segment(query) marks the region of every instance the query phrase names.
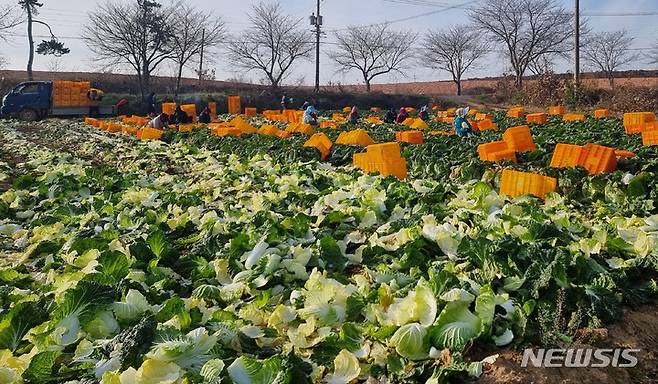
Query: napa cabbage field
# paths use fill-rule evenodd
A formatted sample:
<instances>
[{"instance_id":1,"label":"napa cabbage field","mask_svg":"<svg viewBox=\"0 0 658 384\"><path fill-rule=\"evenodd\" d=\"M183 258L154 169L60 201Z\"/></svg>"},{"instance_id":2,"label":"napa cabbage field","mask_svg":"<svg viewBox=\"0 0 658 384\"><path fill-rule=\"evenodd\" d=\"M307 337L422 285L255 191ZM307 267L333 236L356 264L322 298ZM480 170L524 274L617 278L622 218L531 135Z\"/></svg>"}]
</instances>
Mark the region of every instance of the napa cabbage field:
<instances>
[{"instance_id":1,"label":"napa cabbage field","mask_svg":"<svg viewBox=\"0 0 658 384\"><path fill-rule=\"evenodd\" d=\"M622 320L622 310L651 302L658 294L658 150L643 146L639 135L626 135L619 119L589 119L584 122L563 122L553 117L547 125L530 125L537 150L519 155L518 164L480 162L476 145L500 139L501 132L487 131L468 139L445 135L426 135L424 145L401 144L409 175L406 180L364 173L352 167L352 155L365 151L363 147L335 145L325 162L314 148L302 147L308 137L298 134L286 139L271 136L215 137L205 127L188 132L167 131L161 141L141 141L69 120L50 120L34 123L0 120L0 383L76 383L125 384L187 383L284 384L323 383L447 383L476 380L501 350L569 343L578 329L603 327ZM634 152L638 156L619 160L616 172L590 176L583 168L555 169L548 166L557 143L594 143ZM502 168L534 172L557 178L558 188L543 199L530 196L512 198L499 193ZM376 143L393 141L400 126L362 124ZM523 123L496 113L495 120L502 129ZM330 128L321 130L334 142L339 132ZM252 126L264 124L263 118L253 118ZM433 130L448 126L432 122Z\"/></svg>"}]
</instances>

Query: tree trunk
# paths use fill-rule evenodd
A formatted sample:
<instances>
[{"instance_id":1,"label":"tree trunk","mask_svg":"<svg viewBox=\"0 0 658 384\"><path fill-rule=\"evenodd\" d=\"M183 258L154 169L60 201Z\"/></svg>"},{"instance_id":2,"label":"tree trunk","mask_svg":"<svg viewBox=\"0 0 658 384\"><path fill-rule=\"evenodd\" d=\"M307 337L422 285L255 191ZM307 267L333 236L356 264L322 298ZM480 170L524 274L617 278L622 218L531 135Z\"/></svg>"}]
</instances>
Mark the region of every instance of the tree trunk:
<instances>
[{"instance_id":1,"label":"tree trunk","mask_svg":"<svg viewBox=\"0 0 658 384\"><path fill-rule=\"evenodd\" d=\"M175 93L175 99L177 99L180 92L181 82L182 76L183 66L184 65L180 64L179 65L178 71L177 78Z\"/></svg>"},{"instance_id":2,"label":"tree trunk","mask_svg":"<svg viewBox=\"0 0 658 384\"><path fill-rule=\"evenodd\" d=\"M517 70L516 72L515 79L515 84L518 89L521 89L523 85L523 73Z\"/></svg>"},{"instance_id":3,"label":"tree trunk","mask_svg":"<svg viewBox=\"0 0 658 384\"><path fill-rule=\"evenodd\" d=\"M453 81L455 82L457 89L457 95L460 96L462 95L462 88L461 79L457 79Z\"/></svg>"},{"instance_id":4,"label":"tree trunk","mask_svg":"<svg viewBox=\"0 0 658 384\"><path fill-rule=\"evenodd\" d=\"M29 54L27 66L27 73L29 81L33 81L33 74L34 50L33 28L32 17L32 11L31 6L28 2L26 5L27 19L27 30L29 46Z\"/></svg>"},{"instance_id":5,"label":"tree trunk","mask_svg":"<svg viewBox=\"0 0 658 384\"><path fill-rule=\"evenodd\" d=\"M609 84L611 88L614 88L614 74L609 74L608 78Z\"/></svg>"},{"instance_id":6,"label":"tree trunk","mask_svg":"<svg viewBox=\"0 0 658 384\"><path fill-rule=\"evenodd\" d=\"M371 85L370 80L366 78L365 80L366 88L367 93L371 93Z\"/></svg>"}]
</instances>

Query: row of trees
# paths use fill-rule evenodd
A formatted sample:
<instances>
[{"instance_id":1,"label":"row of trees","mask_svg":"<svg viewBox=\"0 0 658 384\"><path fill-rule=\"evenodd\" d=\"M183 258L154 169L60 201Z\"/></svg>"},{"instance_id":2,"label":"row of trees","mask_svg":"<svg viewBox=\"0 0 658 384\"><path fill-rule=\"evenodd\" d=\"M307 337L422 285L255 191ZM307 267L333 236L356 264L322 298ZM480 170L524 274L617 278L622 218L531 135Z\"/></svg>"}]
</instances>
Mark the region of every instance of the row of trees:
<instances>
[{"instance_id":1,"label":"row of trees","mask_svg":"<svg viewBox=\"0 0 658 384\"><path fill-rule=\"evenodd\" d=\"M288 79L298 61L308 59L313 49L313 43L308 31L303 28L302 19L286 14L279 3L259 3L248 13L250 28L232 36L227 33L224 21L213 13L197 9L180 0L166 5L150 0L132 0L128 2L109 1L91 13L81 36L98 61L107 67L128 66L136 73L143 96L150 92L152 76L164 62L174 62L177 69L176 95L179 91L184 68L198 65L204 49L208 57L216 57L220 47L225 48L226 61L236 70L259 72L268 84L276 88ZM484 59L495 52L506 59L519 87L528 71L536 74L550 70L557 59L568 59L573 48L574 16L556 0L490 0L469 11L470 24L428 33L422 37L411 31L393 30L389 24L354 26L333 32L334 41L327 53L340 72L359 72L369 92L375 77L396 72L402 74L414 64L450 73L460 95L462 79L467 72L483 64ZM639 58L631 49L633 39L625 31L592 33L584 22L581 28L583 59L595 69L606 73L612 85L615 70ZM31 56L27 67L30 74L34 45L32 39L32 22L46 24L33 18L43 4L33 0L22 0L18 3L27 16ZM0 9L0 35L23 21L8 9ZM59 55L68 50L50 32L53 38L40 44L36 52ZM652 61L658 63L658 44Z\"/></svg>"}]
</instances>

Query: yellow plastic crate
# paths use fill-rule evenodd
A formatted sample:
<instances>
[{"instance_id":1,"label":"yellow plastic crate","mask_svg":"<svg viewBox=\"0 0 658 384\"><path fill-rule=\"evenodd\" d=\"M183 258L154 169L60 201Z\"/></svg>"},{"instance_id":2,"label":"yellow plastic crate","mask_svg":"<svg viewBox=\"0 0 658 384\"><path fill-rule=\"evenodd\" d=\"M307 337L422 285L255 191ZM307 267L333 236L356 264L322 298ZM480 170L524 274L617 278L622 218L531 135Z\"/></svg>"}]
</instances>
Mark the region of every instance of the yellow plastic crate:
<instances>
[{"instance_id":1,"label":"yellow plastic crate","mask_svg":"<svg viewBox=\"0 0 658 384\"><path fill-rule=\"evenodd\" d=\"M547 193L554 192L557 187L557 179L533 173L528 173L511 170L504 170L501 179L500 193L512 197L516 197L526 195L531 195L544 199Z\"/></svg>"},{"instance_id":2,"label":"yellow plastic crate","mask_svg":"<svg viewBox=\"0 0 658 384\"><path fill-rule=\"evenodd\" d=\"M536 146L533 140L529 127L526 125L522 126L514 127L508 129L503 135L503 140L507 143L508 149L512 149L518 152L527 152L536 150Z\"/></svg>"},{"instance_id":3,"label":"yellow plastic crate","mask_svg":"<svg viewBox=\"0 0 658 384\"><path fill-rule=\"evenodd\" d=\"M625 113L623 118L624 122L624 127L627 134L633 134L640 133L647 130L651 130L655 129L654 122L656 121L656 117L654 113L650 112L637 112L633 113Z\"/></svg>"},{"instance_id":4,"label":"yellow plastic crate","mask_svg":"<svg viewBox=\"0 0 658 384\"><path fill-rule=\"evenodd\" d=\"M302 146L307 147L313 147L317 148L321 155L322 160L325 160L330 155L333 144L329 138L323 133L316 133Z\"/></svg>"}]
</instances>

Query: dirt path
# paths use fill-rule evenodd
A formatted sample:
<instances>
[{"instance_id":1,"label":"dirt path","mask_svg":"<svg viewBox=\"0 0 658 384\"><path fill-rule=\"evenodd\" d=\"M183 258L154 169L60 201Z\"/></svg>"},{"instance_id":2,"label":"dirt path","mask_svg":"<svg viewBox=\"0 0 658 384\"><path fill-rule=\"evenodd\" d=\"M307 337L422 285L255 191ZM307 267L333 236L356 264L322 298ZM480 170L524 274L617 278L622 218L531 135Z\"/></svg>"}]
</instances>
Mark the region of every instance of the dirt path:
<instances>
[{"instance_id":1,"label":"dirt path","mask_svg":"<svg viewBox=\"0 0 658 384\"><path fill-rule=\"evenodd\" d=\"M481 384L554 384L558 383L569 384L643 384L658 383L658 305L641 307L637 310L626 311L624 318L618 323L607 329L584 332L581 336L587 340L572 346L576 348L629 348L641 350L637 355L639 361L637 366L633 368L549 368L521 367L522 354L514 351L509 351L502 353L494 365L485 368L485 375L476 383Z\"/></svg>"}]
</instances>

